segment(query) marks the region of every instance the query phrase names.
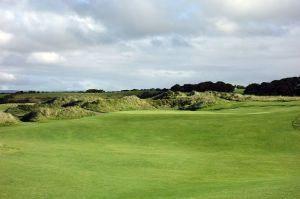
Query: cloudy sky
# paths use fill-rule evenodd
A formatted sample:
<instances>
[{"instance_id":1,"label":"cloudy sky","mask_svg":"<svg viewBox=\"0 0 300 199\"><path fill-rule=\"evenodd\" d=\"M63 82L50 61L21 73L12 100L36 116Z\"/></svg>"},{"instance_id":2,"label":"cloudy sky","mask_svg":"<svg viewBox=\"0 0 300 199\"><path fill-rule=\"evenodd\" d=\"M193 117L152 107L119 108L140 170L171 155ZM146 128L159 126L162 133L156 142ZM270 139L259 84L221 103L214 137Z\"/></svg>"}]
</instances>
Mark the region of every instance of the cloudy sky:
<instances>
[{"instance_id":1,"label":"cloudy sky","mask_svg":"<svg viewBox=\"0 0 300 199\"><path fill-rule=\"evenodd\" d=\"M176 83L195 83L209 80L214 81L220 80L236 84L245 84L272 80L290 76L300 76L300 0L157 0L0 0L0 89L39 90L83 90L89 88L101 88L107 90L114 90L134 88L169 87Z\"/></svg>"}]
</instances>

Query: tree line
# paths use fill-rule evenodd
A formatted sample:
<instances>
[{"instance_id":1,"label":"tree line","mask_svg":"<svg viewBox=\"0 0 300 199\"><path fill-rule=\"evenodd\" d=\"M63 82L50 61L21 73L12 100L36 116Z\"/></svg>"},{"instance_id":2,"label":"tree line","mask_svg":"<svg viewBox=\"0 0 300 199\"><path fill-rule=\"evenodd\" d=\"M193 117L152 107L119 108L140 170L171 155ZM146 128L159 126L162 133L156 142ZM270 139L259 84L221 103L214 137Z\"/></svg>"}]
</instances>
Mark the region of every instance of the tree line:
<instances>
[{"instance_id":1,"label":"tree line","mask_svg":"<svg viewBox=\"0 0 300 199\"><path fill-rule=\"evenodd\" d=\"M206 81L208 82L204 82L196 84L185 84L181 86L182 85L177 84L171 87L170 90L174 91L187 92L195 91L202 92L209 91L228 92L233 92L235 88L236 87L231 84L222 82L223 81L219 81L215 83L214 83L210 81Z\"/></svg>"},{"instance_id":2,"label":"tree line","mask_svg":"<svg viewBox=\"0 0 300 199\"><path fill-rule=\"evenodd\" d=\"M254 83L247 86L244 92L244 94L258 95L265 96L275 96L279 95L286 96L300 96L300 77L293 77L289 78L285 78L280 80L275 80L271 82L264 82L260 84Z\"/></svg>"},{"instance_id":3,"label":"tree line","mask_svg":"<svg viewBox=\"0 0 300 199\"><path fill-rule=\"evenodd\" d=\"M148 98L169 90L176 92L190 92L194 91L203 92L207 91L228 92L232 92L236 89L245 89L244 94L256 95L267 96L274 96L278 95L287 96L300 96L300 77L289 77L291 78L286 78L279 80L275 80L271 82L264 82L260 84L256 83L253 83L245 87L241 85L234 85L220 81L214 83L210 81L203 82L196 84L184 84L182 85L176 84L169 89L167 88L136 89L126 90L121 90L121 92L130 92L128 91L134 92L139 91L135 94L141 98ZM73 92L98 93L103 93L107 91L100 89L89 89L85 91L70 91ZM40 91L19 91L14 94L33 93L45 93Z\"/></svg>"}]
</instances>

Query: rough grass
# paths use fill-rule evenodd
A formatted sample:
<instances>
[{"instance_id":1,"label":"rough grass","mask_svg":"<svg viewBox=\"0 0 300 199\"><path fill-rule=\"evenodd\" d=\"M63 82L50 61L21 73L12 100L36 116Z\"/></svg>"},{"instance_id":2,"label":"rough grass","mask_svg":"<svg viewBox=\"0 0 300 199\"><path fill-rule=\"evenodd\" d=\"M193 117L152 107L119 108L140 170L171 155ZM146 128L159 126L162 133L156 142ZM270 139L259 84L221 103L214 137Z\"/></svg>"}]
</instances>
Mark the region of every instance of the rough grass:
<instances>
[{"instance_id":1,"label":"rough grass","mask_svg":"<svg viewBox=\"0 0 300 199\"><path fill-rule=\"evenodd\" d=\"M98 100L90 102L87 102L82 105L83 108L94 111L99 112L113 112L118 111L137 110L141 110L154 109L154 107L146 100L141 99L135 96L126 96L119 99L107 99L99 98Z\"/></svg>"},{"instance_id":2,"label":"rough grass","mask_svg":"<svg viewBox=\"0 0 300 199\"><path fill-rule=\"evenodd\" d=\"M299 115L300 107L287 103L277 102L278 106L267 102L264 106L254 105L216 111L137 111L110 113L95 117L88 117L80 119L52 121L45 123L23 123L17 126L0 128L0 198L18 199L25 198L34 198L89 199L96 198L145 199L180 198L213 199L295 199L300 197L300 136L299 131L292 128L291 121Z\"/></svg>"},{"instance_id":3,"label":"rough grass","mask_svg":"<svg viewBox=\"0 0 300 199\"><path fill-rule=\"evenodd\" d=\"M12 106L6 109L5 112L11 114L20 119L22 119L23 116L29 113L38 109L38 106L36 105L31 105L23 104L19 104L21 105Z\"/></svg>"},{"instance_id":4,"label":"rough grass","mask_svg":"<svg viewBox=\"0 0 300 199\"><path fill-rule=\"evenodd\" d=\"M296 116L294 120L292 121L292 125L294 129L296 129L300 130L300 116Z\"/></svg>"},{"instance_id":5,"label":"rough grass","mask_svg":"<svg viewBox=\"0 0 300 199\"><path fill-rule=\"evenodd\" d=\"M8 108L15 107L19 104L0 104L0 111L2 111L2 112L8 109Z\"/></svg>"},{"instance_id":6,"label":"rough grass","mask_svg":"<svg viewBox=\"0 0 300 199\"><path fill-rule=\"evenodd\" d=\"M12 125L17 123L17 119L16 121L15 117L8 113L0 112L0 126L7 126Z\"/></svg>"},{"instance_id":7,"label":"rough grass","mask_svg":"<svg viewBox=\"0 0 300 199\"><path fill-rule=\"evenodd\" d=\"M146 91L137 90L134 90L130 91L119 91L100 93L90 93L70 92L53 92L33 93L13 94L7 94L0 96L0 102L2 99L4 103L41 103L45 102L54 98L63 98L67 97L74 98L86 98L84 97L97 98L99 97L104 98L111 98L115 99L122 98L122 97L135 95L137 96L141 95L141 94ZM157 91L149 90L154 93Z\"/></svg>"},{"instance_id":8,"label":"rough grass","mask_svg":"<svg viewBox=\"0 0 300 199\"><path fill-rule=\"evenodd\" d=\"M164 93L161 93L149 99L141 99L133 95L131 96L119 97L120 93L114 97L108 99L108 92L104 98L102 93L98 94L70 93L68 95L64 96L50 98L51 94L54 96L58 93L22 94L12 95L20 101L25 101L30 98L30 101L43 98L43 102L32 104L24 104L16 106L7 105L8 108L5 112L9 113L23 121L41 121L49 119L61 119L78 118L93 115L90 111L103 113L120 111L139 110L171 110L217 110L238 107L255 103L272 102L296 102L300 100L300 97L273 97L244 95L235 93L205 92L194 92L186 93L169 91ZM121 92L122 95L128 94L133 92L123 93ZM7 106L2 104L2 107ZM25 98L21 98L22 95Z\"/></svg>"},{"instance_id":9,"label":"rough grass","mask_svg":"<svg viewBox=\"0 0 300 199\"><path fill-rule=\"evenodd\" d=\"M168 91L168 92L160 94L152 98L153 100L152 102L154 106L160 109L163 108L170 108L180 110L197 110L206 107L214 105L224 101L223 99L222 99L213 92L197 92L185 93Z\"/></svg>"},{"instance_id":10,"label":"rough grass","mask_svg":"<svg viewBox=\"0 0 300 199\"><path fill-rule=\"evenodd\" d=\"M22 117L22 121L31 122L43 121L48 120L70 119L75 119L84 117L88 116L92 116L96 114L95 113L81 108L79 107L74 107L58 108L50 107L52 108L44 107L40 107L35 110L27 114Z\"/></svg>"}]
</instances>

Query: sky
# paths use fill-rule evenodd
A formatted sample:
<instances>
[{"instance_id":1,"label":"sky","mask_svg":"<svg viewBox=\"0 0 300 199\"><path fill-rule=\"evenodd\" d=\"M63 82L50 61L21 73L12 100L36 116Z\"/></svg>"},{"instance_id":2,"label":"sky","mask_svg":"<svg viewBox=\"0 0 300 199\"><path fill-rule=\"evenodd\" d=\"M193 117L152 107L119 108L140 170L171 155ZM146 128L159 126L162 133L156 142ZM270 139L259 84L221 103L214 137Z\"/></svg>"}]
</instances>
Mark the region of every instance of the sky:
<instances>
[{"instance_id":1,"label":"sky","mask_svg":"<svg viewBox=\"0 0 300 199\"><path fill-rule=\"evenodd\" d=\"M205 81L222 81L234 84L246 85L250 83L268 81L293 76L300 76L300 0L150 0L0 0L0 89L57 91L64 90L82 90L93 88L108 90L116 90L138 88L168 88L177 83L197 83Z\"/></svg>"}]
</instances>

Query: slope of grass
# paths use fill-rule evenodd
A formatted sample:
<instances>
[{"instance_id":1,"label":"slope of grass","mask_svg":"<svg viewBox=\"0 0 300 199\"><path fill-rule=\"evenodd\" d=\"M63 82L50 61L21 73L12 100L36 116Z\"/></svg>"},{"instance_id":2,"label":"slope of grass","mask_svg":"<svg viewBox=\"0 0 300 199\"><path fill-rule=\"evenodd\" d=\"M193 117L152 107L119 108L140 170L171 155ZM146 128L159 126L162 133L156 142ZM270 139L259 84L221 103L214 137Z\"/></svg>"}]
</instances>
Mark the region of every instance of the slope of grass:
<instances>
[{"instance_id":1,"label":"slope of grass","mask_svg":"<svg viewBox=\"0 0 300 199\"><path fill-rule=\"evenodd\" d=\"M22 121L30 122L34 122L50 120L70 119L75 119L95 115L95 113L78 107L54 108L40 107L39 107L35 110L34 110L27 114L22 117Z\"/></svg>"},{"instance_id":2,"label":"slope of grass","mask_svg":"<svg viewBox=\"0 0 300 199\"><path fill-rule=\"evenodd\" d=\"M16 104L0 104L0 111L2 112L9 108L15 107L18 105Z\"/></svg>"},{"instance_id":3,"label":"slope of grass","mask_svg":"<svg viewBox=\"0 0 300 199\"><path fill-rule=\"evenodd\" d=\"M84 108L88 110L90 110L98 112L112 112L117 111L136 110L141 110L154 109L154 107L147 101L139 98L135 96L127 96L117 99L106 99L100 98L94 101L89 102L85 102L82 106Z\"/></svg>"},{"instance_id":4,"label":"slope of grass","mask_svg":"<svg viewBox=\"0 0 300 199\"><path fill-rule=\"evenodd\" d=\"M7 126L12 125L17 123L17 122L16 118L12 115L8 113L0 112L0 127L3 126Z\"/></svg>"},{"instance_id":5,"label":"slope of grass","mask_svg":"<svg viewBox=\"0 0 300 199\"><path fill-rule=\"evenodd\" d=\"M234 93L241 94L243 94L245 90L246 89L235 88L234 91Z\"/></svg>"},{"instance_id":6,"label":"slope of grass","mask_svg":"<svg viewBox=\"0 0 300 199\"><path fill-rule=\"evenodd\" d=\"M98 116L72 120L63 120L44 123L25 123L15 126L0 128L0 198L18 199L23 198L67 198L71 199L92 198L108 198L141 199L154 198L233 199L294 199L300 197L300 133L292 127L291 123L300 111L300 107L292 105L278 106L264 104L264 106L246 106L239 108L216 111L199 111L195 112L179 111L135 111L105 114Z\"/></svg>"},{"instance_id":7,"label":"slope of grass","mask_svg":"<svg viewBox=\"0 0 300 199\"><path fill-rule=\"evenodd\" d=\"M0 99L8 95L9 94L0 93Z\"/></svg>"}]
</instances>

